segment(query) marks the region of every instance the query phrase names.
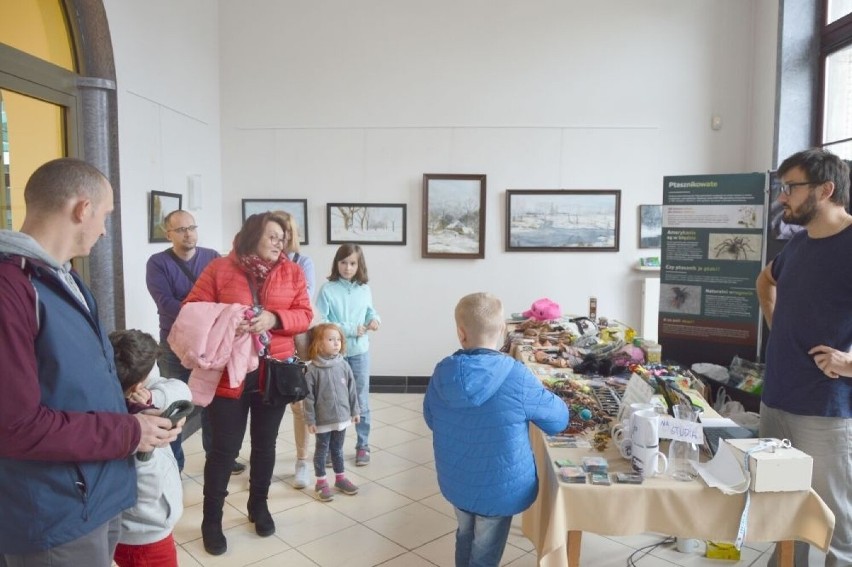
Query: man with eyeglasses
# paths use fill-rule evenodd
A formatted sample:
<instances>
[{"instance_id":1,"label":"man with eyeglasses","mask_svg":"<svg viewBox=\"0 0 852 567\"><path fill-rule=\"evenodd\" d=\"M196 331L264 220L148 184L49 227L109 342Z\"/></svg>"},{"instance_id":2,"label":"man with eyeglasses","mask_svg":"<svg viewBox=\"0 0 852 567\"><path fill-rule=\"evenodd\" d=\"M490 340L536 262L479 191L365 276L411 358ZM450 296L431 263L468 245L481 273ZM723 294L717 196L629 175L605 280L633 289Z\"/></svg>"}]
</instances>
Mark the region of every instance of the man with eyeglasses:
<instances>
[{"instance_id":1,"label":"man with eyeglasses","mask_svg":"<svg viewBox=\"0 0 852 567\"><path fill-rule=\"evenodd\" d=\"M778 201L783 207L784 222L804 227L762 271L756 282L758 297L770 332L766 356L766 369L760 412L760 437L788 438L793 445L814 458L812 486L835 514L835 528L826 560L827 567L852 565L852 352L852 217L849 213L850 169L840 158L823 149L811 149L792 155L777 170L782 182ZM808 544L796 542L796 565L807 565Z\"/></svg>"},{"instance_id":2,"label":"man with eyeglasses","mask_svg":"<svg viewBox=\"0 0 852 567\"><path fill-rule=\"evenodd\" d=\"M167 239L173 244L169 249L152 255L147 262L146 273L146 282L149 292L157 306L160 324L160 355L157 362L160 373L163 377L179 379L187 383L191 371L181 365L179 360L169 346L167 340L168 335L181 307L182 302L192 288L197 278L209 263L220 256L216 250L197 246L198 235L197 231L198 227L193 216L186 211L177 210L170 213L164 218L163 225ZM210 444L209 429L203 410L201 414L202 444L206 452ZM180 437L171 446L181 471L185 460ZM235 462L232 474L239 474L245 470L245 465Z\"/></svg>"}]
</instances>

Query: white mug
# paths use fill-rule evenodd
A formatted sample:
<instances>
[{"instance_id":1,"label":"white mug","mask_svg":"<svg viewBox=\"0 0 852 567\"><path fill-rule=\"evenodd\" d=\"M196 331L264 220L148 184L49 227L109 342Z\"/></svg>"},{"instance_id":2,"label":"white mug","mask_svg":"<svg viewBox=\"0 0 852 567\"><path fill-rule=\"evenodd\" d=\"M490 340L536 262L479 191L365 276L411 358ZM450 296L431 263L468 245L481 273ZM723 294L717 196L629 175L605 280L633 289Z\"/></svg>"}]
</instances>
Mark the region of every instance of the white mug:
<instances>
[{"instance_id":1,"label":"white mug","mask_svg":"<svg viewBox=\"0 0 852 567\"><path fill-rule=\"evenodd\" d=\"M655 405L648 403L637 402L626 405L622 405L618 412L616 425L613 426L613 430L619 424L629 425L629 421L633 413L647 409L654 409Z\"/></svg>"},{"instance_id":2,"label":"white mug","mask_svg":"<svg viewBox=\"0 0 852 567\"><path fill-rule=\"evenodd\" d=\"M657 446L649 447L644 447L632 442L632 453L631 458L632 468L644 478L649 478L663 473L667 470L668 461L665 455L659 451Z\"/></svg>"},{"instance_id":3,"label":"white mug","mask_svg":"<svg viewBox=\"0 0 852 567\"><path fill-rule=\"evenodd\" d=\"M624 459L631 460L632 454L632 442L629 438L621 440L621 443L617 443L616 445L621 455Z\"/></svg>"},{"instance_id":4,"label":"white mug","mask_svg":"<svg viewBox=\"0 0 852 567\"><path fill-rule=\"evenodd\" d=\"M630 436L634 443L644 447L656 447L659 443L660 414L652 409L636 411L631 418L632 427Z\"/></svg>"}]
</instances>

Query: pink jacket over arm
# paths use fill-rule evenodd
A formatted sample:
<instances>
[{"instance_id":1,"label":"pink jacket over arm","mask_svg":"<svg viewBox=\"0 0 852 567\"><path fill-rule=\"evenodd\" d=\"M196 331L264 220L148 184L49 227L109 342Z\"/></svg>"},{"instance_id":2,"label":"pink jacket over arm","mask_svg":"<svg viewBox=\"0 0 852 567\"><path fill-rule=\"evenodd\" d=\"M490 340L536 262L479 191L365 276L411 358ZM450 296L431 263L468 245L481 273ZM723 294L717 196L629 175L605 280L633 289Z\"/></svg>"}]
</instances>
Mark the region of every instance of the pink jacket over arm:
<instances>
[{"instance_id":1,"label":"pink jacket over arm","mask_svg":"<svg viewBox=\"0 0 852 567\"><path fill-rule=\"evenodd\" d=\"M237 387L244 381L246 374L258 368L258 353L249 333L236 337L236 329L244 317L246 305L203 302L192 302L183 306L169 334L168 342L184 367L193 369L188 383L193 396L192 402L197 405L207 406L213 398L222 375L222 371L227 368L231 387Z\"/></svg>"}]
</instances>

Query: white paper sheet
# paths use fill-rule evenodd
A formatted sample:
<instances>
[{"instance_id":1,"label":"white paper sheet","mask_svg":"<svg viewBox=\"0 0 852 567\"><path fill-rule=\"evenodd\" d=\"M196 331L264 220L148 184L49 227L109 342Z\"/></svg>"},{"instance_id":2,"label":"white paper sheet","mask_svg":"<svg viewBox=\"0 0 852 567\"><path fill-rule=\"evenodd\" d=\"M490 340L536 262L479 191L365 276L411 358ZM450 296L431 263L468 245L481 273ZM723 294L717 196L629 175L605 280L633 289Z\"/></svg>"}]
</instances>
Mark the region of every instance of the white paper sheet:
<instances>
[{"instance_id":1,"label":"white paper sheet","mask_svg":"<svg viewBox=\"0 0 852 567\"><path fill-rule=\"evenodd\" d=\"M749 479L744 472L738 459L726 442L720 442L719 447L714 457L711 461L703 463L693 463L694 468L709 487L717 488L726 494L736 494L745 492L749 487Z\"/></svg>"}]
</instances>

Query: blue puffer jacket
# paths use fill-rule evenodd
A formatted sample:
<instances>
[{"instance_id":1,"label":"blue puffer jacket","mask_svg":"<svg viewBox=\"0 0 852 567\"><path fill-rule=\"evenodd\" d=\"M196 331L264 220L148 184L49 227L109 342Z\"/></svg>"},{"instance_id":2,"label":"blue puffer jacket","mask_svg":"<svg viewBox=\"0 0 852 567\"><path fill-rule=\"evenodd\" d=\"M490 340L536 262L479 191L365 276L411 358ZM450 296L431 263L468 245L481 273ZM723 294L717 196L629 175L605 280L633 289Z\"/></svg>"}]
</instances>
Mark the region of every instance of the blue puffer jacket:
<instances>
[{"instance_id":1,"label":"blue puffer jacket","mask_svg":"<svg viewBox=\"0 0 852 567\"><path fill-rule=\"evenodd\" d=\"M454 506L472 513L488 516L507 516L519 513L529 507L536 498L538 488L536 470L529 438L528 423L532 422L548 434L560 432L567 426L569 414L566 404L544 388L538 379L520 363L501 353L488 349L459 350L438 364L430 381L424 401L424 417L433 434L433 442L438 480L442 493Z\"/></svg>"}]
</instances>

